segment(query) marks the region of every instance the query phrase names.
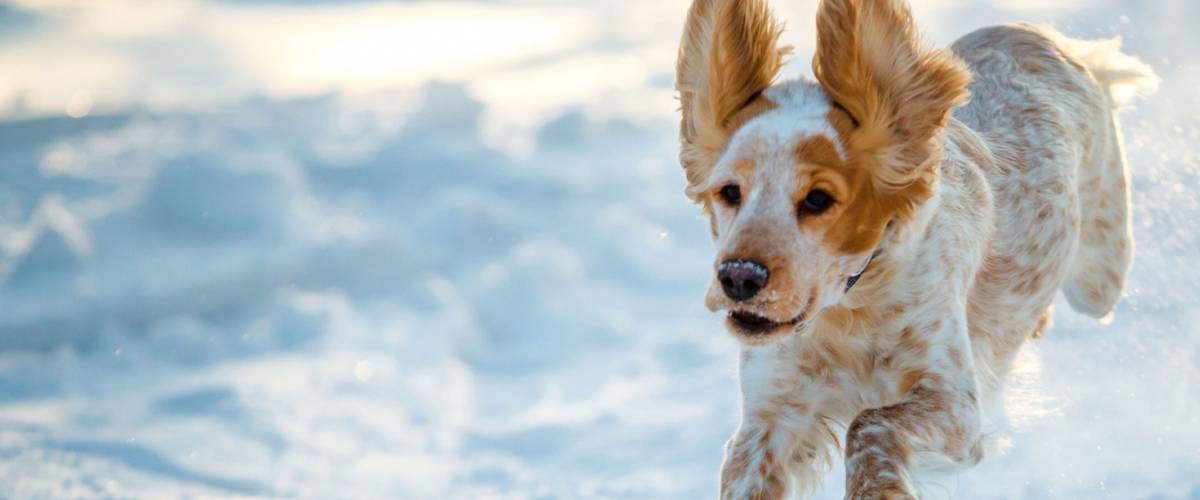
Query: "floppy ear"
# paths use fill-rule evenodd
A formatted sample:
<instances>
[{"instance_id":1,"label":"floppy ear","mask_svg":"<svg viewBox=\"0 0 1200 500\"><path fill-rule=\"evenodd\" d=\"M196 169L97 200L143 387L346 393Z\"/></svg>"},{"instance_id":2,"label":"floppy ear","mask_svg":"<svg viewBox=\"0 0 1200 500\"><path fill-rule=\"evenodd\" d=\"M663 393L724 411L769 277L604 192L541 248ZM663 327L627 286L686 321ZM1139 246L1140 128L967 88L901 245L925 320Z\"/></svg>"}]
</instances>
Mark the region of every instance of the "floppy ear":
<instances>
[{"instance_id":1,"label":"floppy ear","mask_svg":"<svg viewBox=\"0 0 1200 500\"><path fill-rule=\"evenodd\" d=\"M688 180L688 195L694 199L698 196L696 190L706 179L710 170L740 123L735 123L735 116L754 101L772 82L781 68L789 47L777 47L782 28L772 17L765 0L694 0L689 12L680 47L677 65L676 87L681 103L681 158Z\"/></svg>"},{"instance_id":2,"label":"floppy ear","mask_svg":"<svg viewBox=\"0 0 1200 500\"><path fill-rule=\"evenodd\" d=\"M947 50L932 51L924 50L907 4L902 0L821 0L817 19L817 46L813 64L814 75L831 98L851 115L858 125L847 139L847 150L860 160L870 162L875 186L883 192L896 192L930 180L934 169L941 162L942 148L935 141L947 124L952 110L967 101L970 75L964 64Z\"/></svg>"}]
</instances>

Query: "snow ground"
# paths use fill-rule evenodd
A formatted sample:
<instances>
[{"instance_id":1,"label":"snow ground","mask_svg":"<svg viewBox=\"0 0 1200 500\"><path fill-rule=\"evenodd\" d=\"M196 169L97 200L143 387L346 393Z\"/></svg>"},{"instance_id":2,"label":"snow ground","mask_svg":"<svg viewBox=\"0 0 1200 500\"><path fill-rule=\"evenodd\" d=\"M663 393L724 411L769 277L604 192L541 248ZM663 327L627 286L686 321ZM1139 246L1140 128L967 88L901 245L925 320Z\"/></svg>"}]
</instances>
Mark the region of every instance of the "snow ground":
<instances>
[{"instance_id":1,"label":"snow ground","mask_svg":"<svg viewBox=\"0 0 1200 500\"><path fill-rule=\"evenodd\" d=\"M384 5L300 0L113 2L0 0L0 68L0 128L0 498L310 497L314 498L711 498L724 441L736 425L735 345L701 304L710 255L705 224L685 201L675 154L671 66L686 0L411 2ZM982 24L1028 19L1052 22L1075 37L1125 36L1127 49L1153 64L1165 80L1162 92L1123 115L1134 177L1138 254L1128 295L1111 325L1100 326L1060 306L1052 332L1024 352L1007 398L1005 419L991 430L1000 449L977 468L947 480L940 490L949 498L1200 498L1200 274L1198 270L1200 88L1200 5L1190 0L950 1L915 1L918 17L942 44ZM803 59L808 52L814 1L775 2ZM818 497L841 498L841 471L831 471Z\"/></svg>"}]
</instances>

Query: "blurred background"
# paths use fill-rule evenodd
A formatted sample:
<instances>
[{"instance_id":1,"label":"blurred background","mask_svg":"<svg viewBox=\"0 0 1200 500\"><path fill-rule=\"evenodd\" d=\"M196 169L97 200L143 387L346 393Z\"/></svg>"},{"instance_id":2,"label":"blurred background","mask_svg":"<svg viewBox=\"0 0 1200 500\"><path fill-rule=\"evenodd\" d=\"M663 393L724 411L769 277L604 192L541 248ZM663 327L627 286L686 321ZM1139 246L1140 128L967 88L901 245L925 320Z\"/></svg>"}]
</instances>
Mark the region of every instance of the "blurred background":
<instances>
[{"instance_id":1,"label":"blurred background","mask_svg":"<svg viewBox=\"0 0 1200 500\"><path fill-rule=\"evenodd\" d=\"M348 2L312 0L0 0L0 497L574 498L711 499L724 442L737 425L736 345L701 304L711 261L706 224L686 201L677 159L673 64L687 0L519 0ZM1048 23L1077 38L1124 36L1127 50L1151 64L1165 80L1161 92L1122 114L1133 173L1138 261L1114 323L1103 327L1059 306L1054 329L1022 353L1002 414L988 427L996 451L984 464L939 486L950 498L1200 498L1200 283L1199 279L1200 3L1190 0L914 0L917 19L939 45L986 24L1026 20ZM797 52L787 76L807 75L815 0L774 0ZM841 470L833 470L818 497L842 498Z\"/></svg>"}]
</instances>

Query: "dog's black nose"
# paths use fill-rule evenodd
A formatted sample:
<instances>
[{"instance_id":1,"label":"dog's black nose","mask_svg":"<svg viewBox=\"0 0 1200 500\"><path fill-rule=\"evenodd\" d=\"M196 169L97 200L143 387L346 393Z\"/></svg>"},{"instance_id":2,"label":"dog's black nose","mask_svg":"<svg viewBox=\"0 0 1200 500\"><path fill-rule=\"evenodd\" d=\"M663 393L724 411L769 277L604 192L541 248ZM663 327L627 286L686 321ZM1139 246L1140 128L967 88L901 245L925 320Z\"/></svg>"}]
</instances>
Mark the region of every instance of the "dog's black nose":
<instances>
[{"instance_id":1,"label":"dog's black nose","mask_svg":"<svg viewBox=\"0 0 1200 500\"><path fill-rule=\"evenodd\" d=\"M745 301L754 297L766 286L769 276L769 272L763 265L749 261L726 261L719 266L717 275L727 296L736 301Z\"/></svg>"}]
</instances>

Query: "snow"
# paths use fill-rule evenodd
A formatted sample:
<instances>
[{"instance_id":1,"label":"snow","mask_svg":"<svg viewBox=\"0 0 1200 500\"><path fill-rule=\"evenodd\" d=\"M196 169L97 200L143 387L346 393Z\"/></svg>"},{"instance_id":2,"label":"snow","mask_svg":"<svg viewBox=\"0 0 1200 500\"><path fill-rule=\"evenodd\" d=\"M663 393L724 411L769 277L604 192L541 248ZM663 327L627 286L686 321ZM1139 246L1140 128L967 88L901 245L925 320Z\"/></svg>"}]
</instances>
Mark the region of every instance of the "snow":
<instances>
[{"instance_id":1,"label":"snow","mask_svg":"<svg viewBox=\"0 0 1200 500\"><path fill-rule=\"evenodd\" d=\"M706 223L682 195L671 84L674 47L687 2L564 1L440 2L425 0L385 5L360 2L171 0L158 3L12 0L0 3L0 67L20 69L0 75L0 497L609 498L709 498L714 494L723 443L737 425L736 344L701 305L712 258ZM1133 170L1138 254L1127 296L1110 325L1102 326L1059 305L1052 331L1022 353L1001 414L989 428L996 449L983 464L934 487L952 498L1200 498L1200 272L1195 264L1200 230L1200 119L1198 5L1190 0L1031 2L915 1L917 14L940 44L983 24L1029 19L1054 23L1074 37L1119 36L1165 78L1161 92L1122 115ZM804 74L814 1L775 2L800 53L788 74ZM841 498L840 469L828 474L819 498ZM445 32L455 43L422 42L400 28L420 25L429 38ZM312 66L296 54L318 47ZM510 29L525 35L488 45Z\"/></svg>"}]
</instances>

